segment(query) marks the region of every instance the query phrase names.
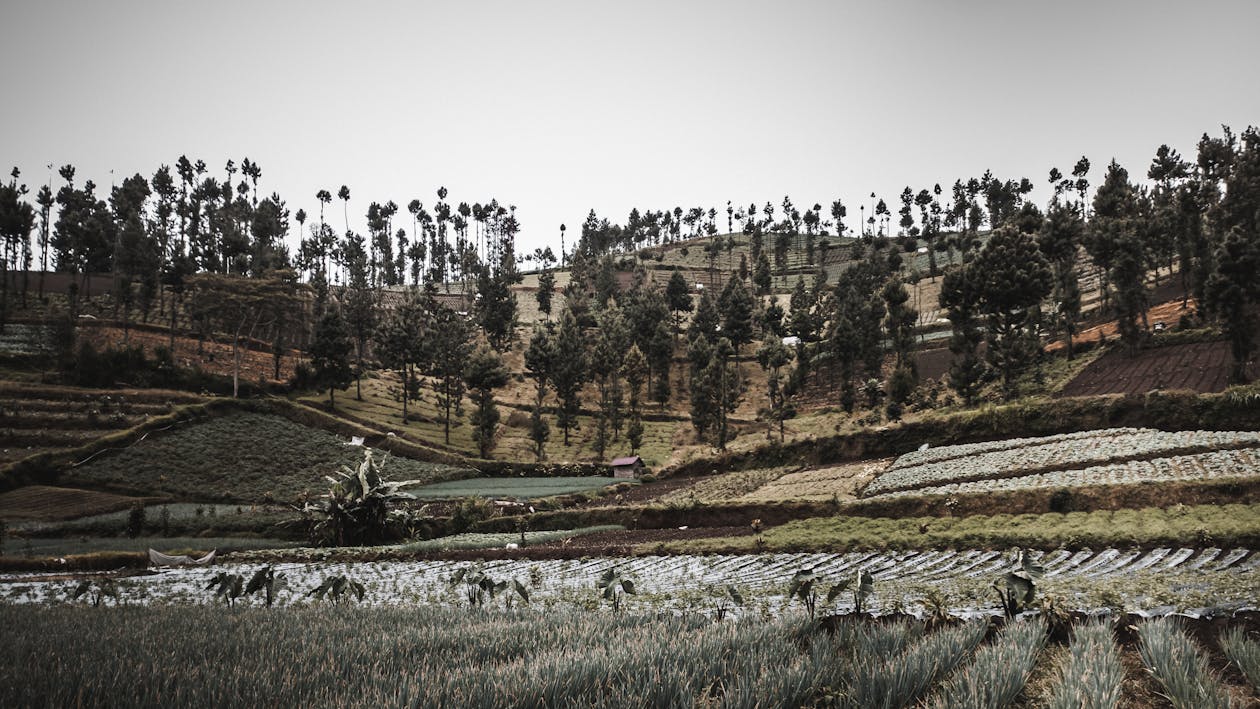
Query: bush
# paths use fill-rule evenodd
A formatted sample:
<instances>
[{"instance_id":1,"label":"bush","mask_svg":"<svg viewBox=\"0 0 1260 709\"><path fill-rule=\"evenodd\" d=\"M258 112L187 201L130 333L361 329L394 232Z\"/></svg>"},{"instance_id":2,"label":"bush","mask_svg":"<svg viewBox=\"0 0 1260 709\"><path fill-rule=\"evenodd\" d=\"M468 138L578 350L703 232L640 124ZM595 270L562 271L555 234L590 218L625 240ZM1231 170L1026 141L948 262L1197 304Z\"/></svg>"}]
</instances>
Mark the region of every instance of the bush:
<instances>
[{"instance_id":1,"label":"bush","mask_svg":"<svg viewBox=\"0 0 1260 709\"><path fill-rule=\"evenodd\" d=\"M456 506L452 512L450 527L453 533L463 533L475 525L490 518L494 515L495 509L493 505L487 498L475 497L464 497Z\"/></svg>"},{"instance_id":2,"label":"bush","mask_svg":"<svg viewBox=\"0 0 1260 709\"><path fill-rule=\"evenodd\" d=\"M142 533L145 522L146 512L145 503L139 502L132 507L129 512L125 529L125 532L129 538L136 538Z\"/></svg>"}]
</instances>

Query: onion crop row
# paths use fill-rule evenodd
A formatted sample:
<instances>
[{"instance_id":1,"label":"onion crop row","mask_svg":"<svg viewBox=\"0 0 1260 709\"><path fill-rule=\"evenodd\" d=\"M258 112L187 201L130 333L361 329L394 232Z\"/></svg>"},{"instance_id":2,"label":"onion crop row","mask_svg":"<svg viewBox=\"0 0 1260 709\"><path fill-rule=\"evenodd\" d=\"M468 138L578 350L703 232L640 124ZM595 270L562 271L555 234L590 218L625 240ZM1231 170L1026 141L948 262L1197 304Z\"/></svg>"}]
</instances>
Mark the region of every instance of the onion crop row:
<instances>
[{"instance_id":1,"label":"onion crop row","mask_svg":"<svg viewBox=\"0 0 1260 709\"><path fill-rule=\"evenodd\" d=\"M972 621L963 625L945 629L922 638L902 653L895 655L862 654L854 658L855 675L849 691L840 704L846 707L884 707L889 709L910 706L923 697L936 681L952 672L954 668L968 657L984 638L989 624L984 621Z\"/></svg>"},{"instance_id":2,"label":"onion crop row","mask_svg":"<svg viewBox=\"0 0 1260 709\"><path fill-rule=\"evenodd\" d=\"M1113 428L1092 430L1038 437L1016 438L928 448L907 453L897 458L889 468L896 469L938 462L991 452L1019 448L1034 445L1076 441L1094 438L1104 438L1133 433L1151 429L1127 428Z\"/></svg>"},{"instance_id":3,"label":"onion crop row","mask_svg":"<svg viewBox=\"0 0 1260 709\"><path fill-rule=\"evenodd\" d=\"M0 608L0 621L13 632L0 649L0 706L231 706L263 704L357 706L690 706L701 702L729 706L797 706L811 701L852 674L842 655L852 646L875 648L904 644L904 624L890 627L854 624L831 635L805 619L714 623L702 617L604 614L482 613L435 609L365 609L342 606L265 612L260 609L164 608Z\"/></svg>"},{"instance_id":4,"label":"onion crop row","mask_svg":"<svg viewBox=\"0 0 1260 709\"><path fill-rule=\"evenodd\" d=\"M1045 620L1039 619L1008 624L992 643L983 647L975 653L971 663L950 678L929 704L934 709L996 709L1009 705L1018 697L1030 675L1040 652L1046 642L1047 628Z\"/></svg>"},{"instance_id":5,"label":"onion crop row","mask_svg":"<svg viewBox=\"0 0 1260 709\"><path fill-rule=\"evenodd\" d=\"M1164 687L1166 696L1176 709L1198 709L1227 708L1232 706L1228 694L1217 677L1210 670L1206 657L1194 642L1188 637L1180 623L1173 619L1162 618L1144 622L1138 627L1139 639L1139 652L1145 664Z\"/></svg>"},{"instance_id":6,"label":"onion crop row","mask_svg":"<svg viewBox=\"0 0 1260 709\"><path fill-rule=\"evenodd\" d=\"M1235 627L1227 630L1221 635L1220 642L1222 649L1231 662L1235 664L1253 687L1260 692L1260 642L1246 637L1242 628Z\"/></svg>"},{"instance_id":7,"label":"onion crop row","mask_svg":"<svg viewBox=\"0 0 1260 709\"><path fill-rule=\"evenodd\" d=\"M1049 702L1048 709L1113 709L1120 701L1124 670L1112 633L1111 622L1106 620L1098 620L1076 625L1066 660L1058 672L1058 682Z\"/></svg>"}]
</instances>

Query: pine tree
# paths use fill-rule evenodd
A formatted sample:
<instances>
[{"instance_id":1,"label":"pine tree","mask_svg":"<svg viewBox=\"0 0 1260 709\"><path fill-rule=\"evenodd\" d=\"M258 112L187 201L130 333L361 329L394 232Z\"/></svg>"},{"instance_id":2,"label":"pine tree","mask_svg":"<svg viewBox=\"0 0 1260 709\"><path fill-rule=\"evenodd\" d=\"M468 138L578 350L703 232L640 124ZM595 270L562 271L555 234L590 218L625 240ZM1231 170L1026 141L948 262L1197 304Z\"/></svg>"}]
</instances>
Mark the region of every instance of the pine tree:
<instances>
[{"instance_id":1,"label":"pine tree","mask_svg":"<svg viewBox=\"0 0 1260 709\"><path fill-rule=\"evenodd\" d=\"M328 387L330 409L335 407L334 393L336 389L346 387L354 380L349 360L353 346L348 328L338 308L332 307L327 309L315 327L312 343L308 351L313 369L313 377L317 386L321 388Z\"/></svg>"},{"instance_id":2,"label":"pine tree","mask_svg":"<svg viewBox=\"0 0 1260 709\"><path fill-rule=\"evenodd\" d=\"M987 359L1001 374L1006 397L1014 396L1015 377L1041 353L1033 314L1039 310L1041 302L1051 289L1052 276L1049 267L1029 236L1015 230L1003 228L995 232L970 267L974 269L980 311L987 317Z\"/></svg>"},{"instance_id":3,"label":"pine tree","mask_svg":"<svg viewBox=\"0 0 1260 709\"><path fill-rule=\"evenodd\" d=\"M984 364L979 355L979 348L984 336L979 318L979 295L974 273L970 267L962 266L946 272L942 282L939 298L941 308L946 310L952 326L949 348L953 356L949 372L949 383L968 406L974 404L984 372Z\"/></svg>"},{"instance_id":4,"label":"pine tree","mask_svg":"<svg viewBox=\"0 0 1260 709\"><path fill-rule=\"evenodd\" d=\"M581 391L587 376L587 361L583 336L576 319L571 311L566 311L561 320L561 324L555 342L555 366L552 375L552 380L559 402L557 423L564 432L564 446L570 446L570 430L578 428L578 416L581 404Z\"/></svg>"},{"instance_id":5,"label":"pine tree","mask_svg":"<svg viewBox=\"0 0 1260 709\"><path fill-rule=\"evenodd\" d=\"M642 443L643 429L641 410L641 393L648 371L647 361L637 345L632 345L625 357L622 366L622 373L626 381L629 397L630 422L627 426L627 440L630 446L631 455L635 454Z\"/></svg>"},{"instance_id":6,"label":"pine tree","mask_svg":"<svg viewBox=\"0 0 1260 709\"><path fill-rule=\"evenodd\" d=\"M442 415L445 443L450 444L450 432L452 417L462 415L462 401L464 390L463 374L471 347L469 343L471 334L469 324L457 313L429 298L427 305L429 309L432 333L427 342L429 354L426 358L426 373L432 377L431 385L435 395L437 405Z\"/></svg>"},{"instance_id":7,"label":"pine tree","mask_svg":"<svg viewBox=\"0 0 1260 709\"><path fill-rule=\"evenodd\" d=\"M505 386L509 380L509 374L498 354L492 350L482 347L477 350L468 361L463 373L464 380L470 391L476 407L470 415L470 422L473 428L473 439L477 444L480 457L484 459L489 457L494 445L494 436L500 416L493 397L493 390Z\"/></svg>"},{"instance_id":8,"label":"pine tree","mask_svg":"<svg viewBox=\"0 0 1260 709\"><path fill-rule=\"evenodd\" d=\"M742 346L751 342L753 334L753 312L755 305L751 295L740 280L733 275L724 289L720 299L720 306L722 318L722 335L730 341L737 354Z\"/></svg>"}]
</instances>

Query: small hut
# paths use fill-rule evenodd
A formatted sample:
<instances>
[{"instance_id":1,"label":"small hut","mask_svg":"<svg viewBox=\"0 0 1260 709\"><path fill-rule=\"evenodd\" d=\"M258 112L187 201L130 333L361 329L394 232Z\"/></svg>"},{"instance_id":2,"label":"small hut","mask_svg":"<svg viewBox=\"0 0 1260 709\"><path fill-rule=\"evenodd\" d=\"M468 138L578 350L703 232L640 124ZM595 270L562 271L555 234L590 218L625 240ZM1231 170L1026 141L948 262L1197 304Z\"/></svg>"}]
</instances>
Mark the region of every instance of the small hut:
<instances>
[{"instance_id":1,"label":"small hut","mask_svg":"<svg viewBox=\"0 0 1260 709\"><path fill-rule=\"evenodd\" d=\"M641 476L646 470L642 460L638 455L632 456L617 458L612 461L610 465L615 478L636 478Z\"/></svg>"}]
</instances>

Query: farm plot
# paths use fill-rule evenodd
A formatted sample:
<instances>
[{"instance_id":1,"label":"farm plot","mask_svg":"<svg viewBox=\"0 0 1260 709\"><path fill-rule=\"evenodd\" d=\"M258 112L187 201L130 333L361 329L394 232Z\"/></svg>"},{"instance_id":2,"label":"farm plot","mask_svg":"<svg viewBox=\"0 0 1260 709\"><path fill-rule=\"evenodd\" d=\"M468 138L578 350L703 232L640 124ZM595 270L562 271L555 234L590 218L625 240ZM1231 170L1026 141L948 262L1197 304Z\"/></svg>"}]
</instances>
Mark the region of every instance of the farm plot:
<instances>
[{"instance_id":1,"label":"farm plot","mask_svg":"<svg viewBox=\"0 0 1260 709\"><path fill-rule=\"evenodd\" d=\"M1171 345L1143 350L1132 356L1119 351L1107 352L1090 364L1058 392L1058 397L1093 396L1108 394L1142 394L1157 389L1194 391L1198 393L1212 393L1224 391L1228 384L1232 360L1228 343L1222 341ZM1254 363L1249 370L1253 378L1257 373Z\"/></svg>"},{"instance_id":2,"label":"farm plot","mask_svg":"<svg viewBox=\"0 0 1260 709\"><path fill-rule=\"evenodd\" d=\"M194 396L175 392L122 390L101 391L68 387L19 385L9 382L0 382L0 465L43 452L52 452L80 446L107 434L137 425L149 417L170 413L177 404L200 400Z\"/></svg>"},{"instance_id":3,"label":"farm plot","mask_svg":"<svg viewBox=\"0 0 1260 709\"><path fill-rule=\"evenodd\" d=\"M50 355L56 352L53 342L53 326L37 323L7 323L0 330L0 354L9 355Z\"/></svg>"},{"instance_id":4,"label":"farm plot","mask_svg":"<svg viewBox=\"0 0 1260 709\"><path fill-rule=\"evenodd\" d=\"M22 631L0 651L0 700L11 706L39 705L243 706L262 703L338 706L521 706L556 707L804 706L836 697L854 697L888 706L908 705L932 691L948 666L979 661L985 649L972 653L987 629L982 622L929 633L923 624L904 620L887 624L842 622L829 632L803 618L717 622L699 616L667 617L634 614L546 613L530 610L471 612L433 608L370 610L342 606L286 610L240 609L225 614L205 608L143 610L127 608L0 609L0 620ZM878 670L899 665L901 655L926 659L930 671L894 683ZM1041 622L1012 623L999 638L1046 630ZM167 671L172 664L202 668L192 674ZM55 652L57 663L42 661ZM293 665L310 669L294 674Z\"/></svg>"},{"instance_id":5,"label":"farm plot","mask_svg":"<svg viewBox=\"0 0 1260 709\"><path fill-rule=\"evenodd\" d=\"M126 449L102 455L64 473L61 480L69 484L174 496L187 500L244 502L291 501L304 494L312 496L325 492L327 484L323 477L361 460L365 451L328 433L296 424L280 417L249 413L237 413L193 422L150 437ZM475 471L391 456L386 460L384 471L389 479L431 482L472 475Z\"/></svg>"},{"instance_id":6,"label":"farm plot","mask_svg":"<svg viewBox=\"0 0 1260 709\"><path fill-rule=\"evenodd\" d=\"M739 497L739 501L753 502L833 500L846 501L856 499L857 493L887 466L889 460L877 460L867 462L794 472L769 481L755 490Z\"/></svg>"},{"instance_id":7,"label":"farm plot","mask_svg":"<svg viewBox=\"0 0 1260 709\"><path fill-rule=\"evenodd\" d=\"M690 485L680 488L660 497L659 502L673 505L699 503L706 504L718 503L738 499L757 490L767 483L792 472L800 470L799 465L782 467L758 469L726 473L702 480Z\"/></svg>"},{"instance_id":8,"label":"farm plot","mask_svg":"<svg viewBox=\"0 0 1260 709\"><path fill-rule=\"evenodd\" d=\"M41 485L32 485L19 488L0 494L0 518L11 524L15 522L49 522L97 515L119 510L124 510L144 499L107 493Z\"/></svg>"},{"instance_id":9,"label":"farm plot","mask_svg":"<svg viewBox=\"0 0 1260 709\"><path fill-rule=\"evenodd\" d=\"M416 497L423 499L453 499L465 497L476 497L534 499L594 490L629 481L616 477L584 477L506 478L472 478L435 483L411 490Z\"/></svg>"},{"instance_id":10,"label":"farm plot","mask_svg":"<svg viewBox=\"0 0 1260 709\"><path fill-rule=\"evenodd\" d=\"M919 489L948 484L1028 476L1106 464L1248 448L1260 447L1260 432L1187 431L1169 432L1146 429L1110 429L1041 439L1020 439L970 447L949 447L908 454L909 461L898 460L864 490L864 496Z\"/></svg>"},{"instance_id":11,"label":"farm plot","mask_svg":"<svg viewBox=\"0 0 1260 709\"><path fill-rule=\"evenodd\" d=\"M532 604L558 610L587 608L604 602L594 591L596 579L610 568L633 582L637 593L622 600L627 609L709 613L728 584L740 589L746 603L733 613L768 617L801 612L786 594L789 582L799 570L810 569L827 584L851 578L860 570L873 575L874 592L865 605L876 612L925 612L924 598L936 597L956 615L1000 614L991 584L1020 567L1018 553L965 549L895 552L806 553L614 558L587 557L564 560L505 560L485 562L481 567L491 578L530 580ZM1084 610L1110 609L1161 615L1176 611L1199 614L1214 610L1256 609L1260 600L1253 578L1260 565L1260 554L1247 549L1163 547L1146 551L1111 548L1098 550L1031 552L1032 558L1046 569L1037 586L1038 597L1053 597L1057 607ZM356 563L283 563L272 568L287 575L290 589L279 596L280 605L299 606L316 603L305 593L330 574L347 574L366 586L365 604L380 606L465 605L464 591L449 585L452 574L469 563L430 560ZM119 604L215 603L203 587L218 570L249 577L262 565L255 563L226 563L214 570L174 569L121 582ZM57 603L70 600L74 582L0 576L0 597L15 603ZM853 595L842 594L831 603L819 604L820 610L842 612L853 608Z\"/></svg>"},{"instance_id":12,"label":"farm plot","mask_svg":"<svg viewBox=\"0 0 1260 709\"><path fill-rule=\"evenodd\" d=\"M1027 475L921 487L867 496L872 500L905 497L943 496L995 492L1079 487L1099 485L1122 485L1189 480L1203 481L1254 478L1260 475L1260 457L1255 449L1240 449L1126 462Z\"/></svg>"}]
</instances>

